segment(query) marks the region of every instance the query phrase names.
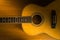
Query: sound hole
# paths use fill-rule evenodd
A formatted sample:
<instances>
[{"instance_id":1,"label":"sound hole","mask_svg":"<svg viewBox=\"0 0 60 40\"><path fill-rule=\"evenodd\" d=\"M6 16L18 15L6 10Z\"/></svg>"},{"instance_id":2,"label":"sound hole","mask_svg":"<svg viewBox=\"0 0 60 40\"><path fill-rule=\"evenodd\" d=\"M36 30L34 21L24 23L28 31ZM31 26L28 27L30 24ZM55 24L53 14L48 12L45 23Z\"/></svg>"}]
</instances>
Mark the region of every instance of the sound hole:
<instances>
[{"instance_id":1,"label":"sound hole","mask_svg":"<svg viewBox=\"0 0 60 40\"><path fill-rule=\"evenodd\" d=\"M36 24L37 25L41 23L42 19L40 15L34 15L32 19L34 24Z\"/></svg>"}]
</instances>

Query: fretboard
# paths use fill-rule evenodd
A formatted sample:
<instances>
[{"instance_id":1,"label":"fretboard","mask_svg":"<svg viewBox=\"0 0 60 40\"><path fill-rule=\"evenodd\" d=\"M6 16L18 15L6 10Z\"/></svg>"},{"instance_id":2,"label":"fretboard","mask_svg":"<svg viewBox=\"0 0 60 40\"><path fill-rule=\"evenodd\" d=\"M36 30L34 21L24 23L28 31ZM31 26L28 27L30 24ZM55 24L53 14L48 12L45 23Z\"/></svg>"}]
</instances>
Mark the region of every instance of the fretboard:
<instances>
[{"instance_id":1,"label":"fretboard","mask_svg":"<svg viewBox=\"0 0 60 40\"><path fill-rule=\"evenodd\" d=\"M0 23L31 23L31 17L29 16L25 16L27 17L0 17Z\"/></svg>"}]
</instances>

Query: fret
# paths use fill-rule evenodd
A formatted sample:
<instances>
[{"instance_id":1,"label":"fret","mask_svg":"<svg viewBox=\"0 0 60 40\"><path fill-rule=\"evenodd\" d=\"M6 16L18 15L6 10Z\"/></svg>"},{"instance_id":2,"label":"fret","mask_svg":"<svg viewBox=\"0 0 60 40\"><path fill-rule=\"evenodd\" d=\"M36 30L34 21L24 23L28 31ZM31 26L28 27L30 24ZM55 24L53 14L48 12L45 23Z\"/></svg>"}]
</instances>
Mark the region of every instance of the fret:
<instances>
[{"instance_id":1,"label":"fret","mask_svg":"<svg viewBox=\"0 0 60 40\"><path fill-rule=\"evenodd\" d=\"M25 17L0 17L0 23L31 23L31 19L33 19L29 16Z\"/></svg>"}]
</instances>

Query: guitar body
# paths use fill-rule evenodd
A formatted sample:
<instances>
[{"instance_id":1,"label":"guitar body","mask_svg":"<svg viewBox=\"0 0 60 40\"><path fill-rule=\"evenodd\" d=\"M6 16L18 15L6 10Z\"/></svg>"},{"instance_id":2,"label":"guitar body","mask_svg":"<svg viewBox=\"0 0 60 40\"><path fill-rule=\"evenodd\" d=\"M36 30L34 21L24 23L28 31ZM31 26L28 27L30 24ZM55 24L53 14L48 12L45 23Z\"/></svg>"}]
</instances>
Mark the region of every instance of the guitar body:
<instances>
[{"instance_id":1,"label":"guitar body","mask_svg":"<svg viewBox=\"0 0 60 40\"><path fill-rule=\"evenodd\" d=\"M60 23L59 19L60 21L59 16L60 18L59 10L59 6L58 8L55 4L54 6L54 2L53 4L46 7L41 7L37 5L33 4L31 4L25 7L22 13L22 16L31 16L31 17L38 13L41 15L42 19L41 23L39 24L38 25L33 23L34 22L30 23L22 23L22 25L24 32L28 34L29 35L33 35L31 36L35 35L38 35L42 33L45 33L49 35L54 38L60 39ZM56 27L55 28L51 28L51 10L56 10L57 16L57 20Z\"/></svg>"}]
</instances>

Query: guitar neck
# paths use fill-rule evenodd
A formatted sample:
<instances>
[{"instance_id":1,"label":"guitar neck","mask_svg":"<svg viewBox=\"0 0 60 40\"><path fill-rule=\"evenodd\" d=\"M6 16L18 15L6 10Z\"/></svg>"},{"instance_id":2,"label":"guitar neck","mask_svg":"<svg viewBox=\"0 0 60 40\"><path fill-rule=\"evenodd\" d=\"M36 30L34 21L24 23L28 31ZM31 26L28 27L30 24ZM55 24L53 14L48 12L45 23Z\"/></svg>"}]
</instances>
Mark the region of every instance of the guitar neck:
<instances>
[{"instance_id":1,"label":"guitar neck","mask_svg":"<svg viewBox=\"0 0 60 40\"><path fill-rule=\"evenodd\" d=\"M31 17L29 16L25 17L0 17L0 23L20 23L18 24L23 23L31 23Z\"/></svg>"}]
</instances>

